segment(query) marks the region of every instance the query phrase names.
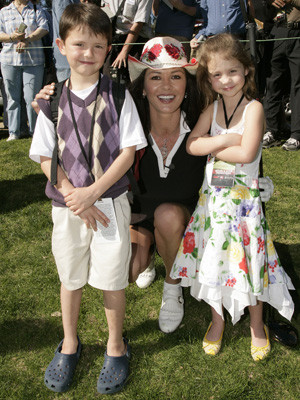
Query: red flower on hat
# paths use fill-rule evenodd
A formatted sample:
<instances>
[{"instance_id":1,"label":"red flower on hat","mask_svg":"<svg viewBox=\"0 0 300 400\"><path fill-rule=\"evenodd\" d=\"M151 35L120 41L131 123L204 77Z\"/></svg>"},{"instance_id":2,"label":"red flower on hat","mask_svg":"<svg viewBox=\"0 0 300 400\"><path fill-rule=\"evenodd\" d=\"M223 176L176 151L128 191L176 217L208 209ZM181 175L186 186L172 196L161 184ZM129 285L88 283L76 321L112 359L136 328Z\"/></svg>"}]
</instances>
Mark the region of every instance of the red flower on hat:
<instances>
[{"instance_id":1,"label":"red flower on hat","mask_svg":"<svg viewBox=\"0 0 300 400\"><path fill-rule=\"evenodd\" d=\"M165 47L166 50L169 55L173 58L177 60L182 58L182 53L180 49L172 44L167 44Z\"/></svg>"},{"instance_id":2,"label":"red flower on hat","mask_svg":"<svg viewBox=\"0 0 300 400\"><path fill-rule=\"evenodd\" d=\"M147 46L142 54L141 54L140 59L141 61L147 52L148 54L148 48Z\"/></svg>"},{"instance_id":3,"label":"red flower on hat","mask_svg":"<svg viewBox=\"0 0 300 400\"><path fill-rule=\"evenodd\" d=\"M160 54L162 50L162 45L160 44L154 44L149 51L148 46L142 54L141 56L141 60L145 57L147 61L154 61Z\"/></svg>"}]
</instances>

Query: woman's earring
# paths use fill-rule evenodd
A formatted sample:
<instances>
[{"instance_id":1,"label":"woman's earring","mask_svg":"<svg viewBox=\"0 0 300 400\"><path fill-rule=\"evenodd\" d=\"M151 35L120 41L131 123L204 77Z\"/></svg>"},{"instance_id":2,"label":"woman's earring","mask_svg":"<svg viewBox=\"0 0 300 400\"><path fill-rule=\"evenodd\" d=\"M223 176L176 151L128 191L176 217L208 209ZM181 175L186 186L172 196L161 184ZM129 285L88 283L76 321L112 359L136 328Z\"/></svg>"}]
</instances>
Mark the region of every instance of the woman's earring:
<instances>
[{"instance_id":1,"label":"woman's earring","mask_svg":"<svg viewBox=\"0 0 300 400\"><path fill-rule=\"evenodd\" d=\"M185 93L184 98L186 99L188 97L187 93Z\"/></svg>"},{"instance_id":2,"label":"woman's earring","mask_svg":"<svg viewBox=\"0 0 300 400\"><path fill-rule=\"evenodd\" d=\"M142 94L143 100L144 98L145 100L146 94L144 91Z\"/></svg>"}]
</instances>

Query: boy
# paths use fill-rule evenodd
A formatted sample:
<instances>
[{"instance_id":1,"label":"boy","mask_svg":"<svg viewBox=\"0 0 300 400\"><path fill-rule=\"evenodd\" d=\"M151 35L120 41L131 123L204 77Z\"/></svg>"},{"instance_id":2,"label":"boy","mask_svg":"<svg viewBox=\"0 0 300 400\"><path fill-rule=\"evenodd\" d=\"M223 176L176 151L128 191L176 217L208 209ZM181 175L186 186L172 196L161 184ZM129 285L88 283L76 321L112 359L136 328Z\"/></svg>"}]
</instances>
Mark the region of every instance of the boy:
<instances>
[{"instance_id":1,"label":"boy","mask_svg":"<svg viewBox=\"0 0 300 400\"><path fill-rule=\"evenodd\" d=\"M111 26L107 15L98 7L92 4L80 4L67 5L60 22L60 37L56 42L61 53L66 56L71 70L71 75L63 87L59 103L57 127L58 152L57 181L55 187L47 182L46 193L52 200L52 211L53 225L52 248L61 282L61 302L64 337L45 373L45 383L48 388L56 392L62 392L68 389L71 383L76 365L80 356L81 345L77 332L77 324L83 286L87 283L103 291L104 304L109 334L104 364L97 383L97 388L100 393L113 393L122 389L129 374L130 347L122 334L125 311L125 288L128 284L128 274L131 252L129 230L130 210L126 195L128 180L124 175L133 163L135 150L146 146L146 141L133 100L127 91L119 122L112 94L112 82L106 77L101 75L99 71L111 46ZM55 144L55 128L51 119L50 102L43 100L39 100L40 111L30 152L30 156L33 160L41 163L41 169L50 180L52 155ZM96 222L102 224L102 230L111 225L110 219L93 204L100 198L112 198L120 237L112 242L100 243L93 231L97 231Z\"/></svg>"}]
</instances>

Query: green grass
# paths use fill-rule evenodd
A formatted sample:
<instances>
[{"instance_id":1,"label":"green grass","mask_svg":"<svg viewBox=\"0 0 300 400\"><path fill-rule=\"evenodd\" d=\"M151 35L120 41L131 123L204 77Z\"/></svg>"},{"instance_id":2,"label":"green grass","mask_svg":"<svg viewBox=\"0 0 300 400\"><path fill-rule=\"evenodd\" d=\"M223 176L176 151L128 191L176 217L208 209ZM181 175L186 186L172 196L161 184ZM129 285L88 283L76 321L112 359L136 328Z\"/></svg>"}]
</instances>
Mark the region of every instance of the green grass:
<instances>
[{"instance_id":1,"label":"green grass","mask_svg":"<svg viewBox=\"0 0 300 400\"><path fill-rule=\"evenodd\" d=\"M59 296L59 282L54 261L51 252L51 204L44 194L45 179L38 165L28 159L30 138L12 142L0 141L0 353L0 399L18 400L49 399L91 399L104 397L96 393L96 384L103 361L103 355L108 334L104 313L101 293L90 287L85 287L79 323L79 332L83 346L82 356L78 365L72 389L64 394L51 393L43 384L44 372L62 335ZM253 362L250 353L249 317L247 313L234 328L228 320L221 353L214 358L206 357L201 348L201 342L210 320L209 307L204 303L198 303L185 288L185 315L182 325L174 334L166 335L159 331L157 322L161 299L164 271L161 259L156 257L157 275L154 284L144 291L131 284L127 289L127 313L124 328L133 348L130 380L125 390L113 397L117 399L145 399L258 400L299 400L300 386L299 382L300 364L299 346L293 349L285 347L273 341L270 358L258 363ZM275 185L275 194L266 207L266 213L275 244L283 264L298 290L292 294L297 307L292 323L300 331L299 300L300 288L300 213L299 190L300 152L285 152L278 147L263 152L265 174L271 177Z\"/></svg>"}]
</instances>

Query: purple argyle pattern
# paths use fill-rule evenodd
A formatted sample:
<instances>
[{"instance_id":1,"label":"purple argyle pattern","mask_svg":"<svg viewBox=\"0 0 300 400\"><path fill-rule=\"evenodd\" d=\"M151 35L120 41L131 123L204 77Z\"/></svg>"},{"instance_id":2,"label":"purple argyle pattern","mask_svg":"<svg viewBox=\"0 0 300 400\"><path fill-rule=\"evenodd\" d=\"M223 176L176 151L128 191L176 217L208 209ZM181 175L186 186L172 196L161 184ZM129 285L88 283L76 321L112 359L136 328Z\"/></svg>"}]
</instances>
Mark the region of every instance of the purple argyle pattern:
<instances>
[{"instance_id":1,"label":"purple argyle pattern","mask_svg":"<svg viewBox=\"0 0 300 400\"><path fill-rule=\"evenodd\" d=\"M99 179L115 160L119 154L120 138L118 118L112 94L112 82L104 75L101 80L100 93L97 98L96 113L92 149L92 170L96 180ZM67 89L64 85L59 104L57 132L58 132L59 163L70 181L76 187L85 187L91 185L93 181L90 175L88 166L79 144L73 124L67 97ZM86 154L88 157L89 151L90 132L97 88L95 88L86 99L83 100L77 97L74 93L70 92L74 114L82 144ZM128 178L124 175L120 180L113 185L102 197L110 197L114 198L125 192L128 186ZM46 189L47 196L53 200L53 204L59 206L65 206L63 198L59 192L48 181ZM39 102L40 107L48 118L51 119L50 103L46 101Z\"/></svg>"}]
</instances>

